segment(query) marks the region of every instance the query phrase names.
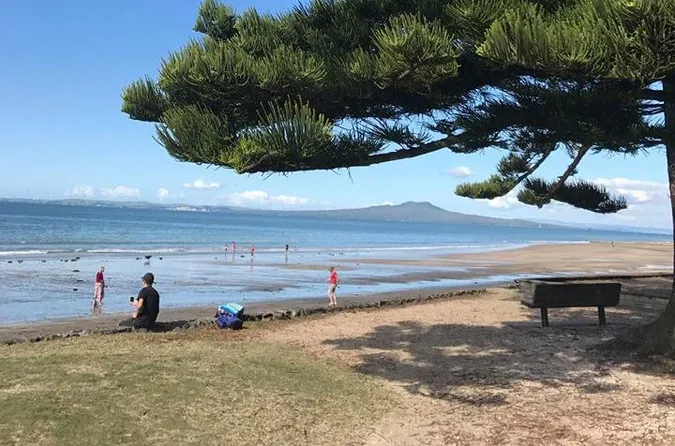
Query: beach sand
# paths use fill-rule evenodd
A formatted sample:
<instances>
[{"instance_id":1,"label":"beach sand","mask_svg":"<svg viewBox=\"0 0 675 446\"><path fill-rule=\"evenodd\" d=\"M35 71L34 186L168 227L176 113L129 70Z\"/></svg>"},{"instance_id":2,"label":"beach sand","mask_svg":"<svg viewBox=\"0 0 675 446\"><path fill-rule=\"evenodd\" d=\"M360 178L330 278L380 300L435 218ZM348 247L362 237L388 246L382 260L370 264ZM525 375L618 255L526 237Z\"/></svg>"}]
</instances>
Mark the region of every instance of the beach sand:
<instances>
[{"instance_id":1,"label":"beach sand","mask_svg":"<svg viewBox=\"0 0 675 446\"><path fill-rule=\"evenodd\" d=\"M668 243L619 243L615 244L594 242L577 244L538 245L520 249L482 253L462 254L422 260L358 259L362 263L367 262L404 265L457 267L466 269L458 270L439 269L434 271L396 274L386 277L378 277L378 281L387 281L404 284L409 283L418 283L423 280L430 282L447 278L464 279L463 289L484 287L480 280L488 277L499 278L490 285L509 283L512 277L530 274L534 275L577 274L646 274L667 271L672 272L672 245ZM110 329L116 327L120 320L127 318L128 314L105 314L101 316L69 318L26 324L0 325L0 341L14 340L82 330L95 331ZM441 294L455 290L459 287L431 288L420 288L416 285L407 290L383 293L354 295L339 295L339 303L373 302L379 300L422 297L431 294ZM321 296L313 299L296 299L247 304L247 312L270 312L290 308L324 306L328 300ZM158 321L192 320L212 317L215 312L215 307L188 307L161 311ZM347 265L357 260L341 259L342 263Z\"/></svg>"},{"instance_id":2,"label":"beach sand","mask_svg":"<svg viewBox=\"0 0 675 446\"><path fill-rule=\"evenodd\" d=\"M265 341L279 343L281 349L291 345L350 366L357 371L381 380L382 385L400 396L402 404L386 420L363 433L364 443L371 446L458 445L478 444L485 445L555 444L564 445L658 445L675 444L675 383L671 375L645 369L629 360L610 360L594 350L594 346L652 318L665 307L665 300L631 296L618 308L608 309L608 326L598 327L596 309L563 309L551 311L551 327L541 328L537 311L520 306L515 289L494 289L484 294L403 307L336 315L303 321L273 322L256 335ZM670 361L666 366L675 372L675 366Z\"/></svg>"},{"instance_id":3,"label":"beach sand","mask_svg":"<svg viewBox=\"0 0 675 446\"><path fill-rule=\"evenodd\" d=\"M420 260L390 259L346 259L346 262L352 262L380 264L415 265L464 268L472 270L454 273L458 278L478 277L520 274L546 274L569 273L592 274L620 272L643 272L659 270L671 270L673 265L673 243L658 242L650 243L627 243L591 242L589 243L551 244L536 245L517 249L487 252L446 255L431 259Z\"/></svg>"}]
</instances>

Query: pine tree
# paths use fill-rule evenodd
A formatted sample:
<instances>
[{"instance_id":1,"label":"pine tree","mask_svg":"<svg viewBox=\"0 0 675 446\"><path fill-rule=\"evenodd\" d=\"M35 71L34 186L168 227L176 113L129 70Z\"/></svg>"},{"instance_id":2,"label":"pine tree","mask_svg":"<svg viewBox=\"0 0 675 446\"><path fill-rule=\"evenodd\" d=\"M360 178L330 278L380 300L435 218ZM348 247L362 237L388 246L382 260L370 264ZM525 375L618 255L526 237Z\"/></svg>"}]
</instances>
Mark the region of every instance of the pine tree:
<instances>
[{"instance_id":1,"label":"pine tree","mask_svg":"<svg viewBox=\"0 0 675 446\"><path fill-rule=\"evenodd\" d=\"M419 156L441 150L470 154L491 146L507 151L494 176L484 182L459 186L457 194L477 198L493 198L520 187L519 200L542 207L553 199L595 212L610 213L627 207L624 199L575 177L577 164L586 156L604 152L634 154L665 145L671 193L675 188L675 0L315 0L276 17L251 10L239 13L213 0L203 1L194 30L203 35L163 60L157 80L147 78L133 83L123 91L123 109L131 118L156 123L158 142L177 160L226 167L241 173L289 172L364 166ZM659 352L671 349L675 317L675 291L664 313L645 333L644 351ZM568 152L571 162L554 181L530 177L556 149Z\"/></svg>"},{"instance_id":2,"label":"pine tree","mask_svg":"<svg viewBox=\"0 0 675 446\"><path fill-rule=\"evenodd\" d=\"M523 3L507 11L491 24L477 53L507 68L519 67L534 76L543 75L550 79L555 76L593 81L610 86L611 91L599 98L599 103L605 102L605 107L597 114L611 115L617 111L612 108L625 109L626 105L641 114L641 122L633 121L633 126L623 126L606 135L615 140L613 144L602 135L582 130L579 134L594 135L596 149L616 151L616 144L629 146L637 142L629 151L665 146L673 222L675 228L675 0L581 0L569 2L559 9L547 10L539 5ZM657 320L646 328L640 341L643 353L662 353L674 350L673 332L675 327L675 281L667 307ZM559 195L570 188L564 186L557 190L550 184L536 182L526 185L526 189L540 189L534 193L521 193L523 201L540 205L551 198L560 199ZM590 196L582 190L587 184L572 184L571 205ZM462 192L471 197L479 185L468 185ZM576 150L575 160L584 156L583 150L589 147L583 144ZM637 131L638 140L631 137L632 129Z\"/></svg>"}]
</instances>

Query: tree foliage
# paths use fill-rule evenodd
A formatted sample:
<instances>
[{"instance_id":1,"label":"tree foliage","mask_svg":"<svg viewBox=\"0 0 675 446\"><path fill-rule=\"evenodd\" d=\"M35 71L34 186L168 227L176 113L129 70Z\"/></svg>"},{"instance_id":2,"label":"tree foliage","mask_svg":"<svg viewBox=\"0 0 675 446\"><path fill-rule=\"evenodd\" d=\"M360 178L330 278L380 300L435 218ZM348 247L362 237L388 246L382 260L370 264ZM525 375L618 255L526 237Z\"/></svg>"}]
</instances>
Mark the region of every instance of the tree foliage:
<instances>
[{"instance_id":1,"label":"tree foliage","mask_svg":"<svg viewBox=\"0 0 675 446\"><path fill-rule=\"evenodd\" d=\"M157 123L157 141L177 160L226 167L241 173L287 172L364 166L418 156L440 150L469 154L493 147L507 152L495 175L483 182L461 185L456 193L473 198L495 198L520 186L519 200L540 206L554 199L596 212L614 212L626 207L626 201L575 177L576 167L584 156L605 152L632 155L662 144L667 135L658 117L671 97L653 84L675 73L675 0L348 0L314 0L275 17L252 9L240 13L213 0L202 2L194 29L201 35L163 60L156 81L145 78L128 86L123 93L123 111L134 119ZM530 177L554 151L565 151L571 163L553 182Z\"/></svg>"}]
</instances>

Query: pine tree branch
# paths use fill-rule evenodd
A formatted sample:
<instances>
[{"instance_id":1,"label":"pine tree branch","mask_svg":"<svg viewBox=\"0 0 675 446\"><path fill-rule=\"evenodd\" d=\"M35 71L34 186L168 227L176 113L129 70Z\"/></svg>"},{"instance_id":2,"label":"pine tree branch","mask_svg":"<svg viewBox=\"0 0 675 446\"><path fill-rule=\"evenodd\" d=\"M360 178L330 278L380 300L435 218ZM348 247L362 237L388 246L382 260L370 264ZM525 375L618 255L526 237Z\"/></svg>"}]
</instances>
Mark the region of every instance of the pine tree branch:
<instances>
[{"instance_id":1,"label":"pine tree branch","mask_svg":"<svg viewBox=\"0 0 675 446\"><path fill-rule=\"evenodd\" d=\"M580 149L571 163L563 174L556 183L546 195L541 200L537 205L538 208L542 208L545 203L548 203L555 194L565 183L570 176L575 172L578 165L582 159L588 152L590 149L590 147L585 147Z\"/></svg>"},{"instance_id":2,"label":"pine tree branch","mask_svg":"<svg viewBox=\"0 0 675 446\"><path fill-rule=\"evenodd\" d=\"M656 90L645 88L640 91L640 97L645 100L650 100L662 102L671 102L675 101L675 96L671 93L666 92L662 90Z\"/></svg>"},{"instance_id":3,"label":"pine tree branch","mask_svg":"<svg viewBox=\"0 0 675 446\"><path fill-rule=\"evenodd\" d=\"M525 180L541 166L549 156L553 153L553 148L544 153L542 157L531 167L524 173L519 176L516 180L515 185L514 183L514 188Z\"/></svg>"},{"instance_id":4,"label":"pine tree branch","mask_svg":"<svg viewBox=\"0 0 675 446\"><path fill-rule=\"evenodd\" d=\"M358 166L365 166L398 160L412 158L428 154L448 147L453 138L447 137L428 143L419 145L413 148L397 150L397 151L373 155L368 157L364 160L364 164L358 164Z\"/></svg>"},{"instance_id":5,"label":"pine tree branch","mask_svg":"<svg viewBox=\"0 0 675 446\"><path fill-rule=\"evenodd\" d=\"M402 149L391 152L376 154L356 159L349 159L342 163L332 160L328 160L324 163L318 163L315 161L307 164L301 163L302 164L289 165L285 172L292 172L318 170L331 170L343 168L358 167L368 166L393 161L412 158L432 153L445 148L452 142L453 138L449 136L444 138L407 149ZM269 160L268 156L263 155L259 158L258 162L243 169L247 173L256 173L269 171L267 164Z\"/></svg>"}]
</instances>

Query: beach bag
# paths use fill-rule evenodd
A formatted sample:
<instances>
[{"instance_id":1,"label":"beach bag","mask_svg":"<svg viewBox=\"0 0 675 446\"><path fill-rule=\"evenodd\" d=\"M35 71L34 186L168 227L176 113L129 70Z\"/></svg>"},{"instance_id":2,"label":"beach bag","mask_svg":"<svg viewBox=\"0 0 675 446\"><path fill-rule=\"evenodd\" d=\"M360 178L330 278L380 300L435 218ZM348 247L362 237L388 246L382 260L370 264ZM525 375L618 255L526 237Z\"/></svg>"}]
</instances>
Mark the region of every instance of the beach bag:
<instances>
[{"instance_id":1,"label":"beach bag","mask_svg":"<svg viewBox=\"0 0 675 446\"><path fill-rule=\"evenodd\" d=\"M218 315L224 314L228 314L241 319L243 315L244 311L244 307L238 304L234 303L228 303L218 307Z\"/></svg>"},{"instance_id":2,"label":"beach bag","mask_svg":"<svg viewBox=\"0 0 675 446\"><path fill-rule=\"evenodd\" d=\"M216 323L219 328L227 328L236 330L243 328L243 320L235 316L227 314L221 314L216 318Z\"/></svg>"}]
</instances>

